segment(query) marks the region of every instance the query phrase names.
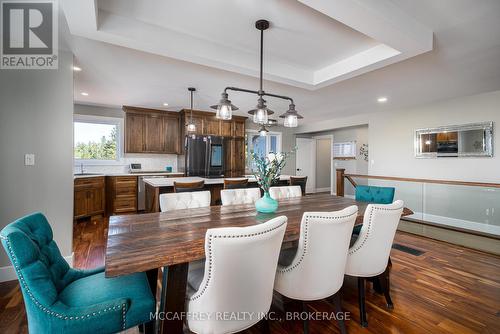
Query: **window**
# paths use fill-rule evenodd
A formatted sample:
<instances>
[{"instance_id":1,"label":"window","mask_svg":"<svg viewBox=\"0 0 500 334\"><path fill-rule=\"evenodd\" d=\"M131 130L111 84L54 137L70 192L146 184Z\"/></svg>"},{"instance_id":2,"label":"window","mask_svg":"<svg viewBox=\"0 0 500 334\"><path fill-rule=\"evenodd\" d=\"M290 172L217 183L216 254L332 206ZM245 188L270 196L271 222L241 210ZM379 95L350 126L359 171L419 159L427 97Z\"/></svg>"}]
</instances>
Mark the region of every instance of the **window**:
<instances>
[{"instance_id":1,"label":"window","mask_svg":"<svg viewBox=\"0 0 500 334\"><path fill-rule=\"evenodd\" d=\"M96 116L75 115L74 120L74 159L79 161L106 162L116 161L120 159L121 145L121 141L122 119Z\"/></svg>"},{"instance_id":2,"label":"window","mask_svg":"<svg viewBox=\"0 0 500 334\"><path fill-rule=\"evenodd\" d=\"M339 159L355 159L356 157L356 144L355 140L350 142L344 142L334 143L333 146L333 157Z\"/></svg>"},{"instance_id":3,"label":"window","mask_svg":"<svg viewBox=\"0 0 500 334\"><path fill-rule=\"evenodd\" d=\"M253 150L255 152L260 156L266 156L270 153L281 153L281 132L269 132L267 136L260 136L258 131L252 130L246 131L246 140L245 144L246 148L246 164L248 169L251 170L251 163L250 154Z\"/></svg>"}]
</instances>

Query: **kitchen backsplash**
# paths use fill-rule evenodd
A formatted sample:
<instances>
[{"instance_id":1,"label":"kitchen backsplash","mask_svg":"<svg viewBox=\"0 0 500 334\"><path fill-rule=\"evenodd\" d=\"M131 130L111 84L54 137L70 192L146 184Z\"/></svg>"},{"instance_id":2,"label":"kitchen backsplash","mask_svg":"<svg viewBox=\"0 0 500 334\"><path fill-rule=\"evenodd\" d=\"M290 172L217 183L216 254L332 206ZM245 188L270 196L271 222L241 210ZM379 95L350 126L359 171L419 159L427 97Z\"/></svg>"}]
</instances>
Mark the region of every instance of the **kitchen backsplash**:
<instances>
[{"instance_id":1,"label":"kitchen backsplash","mask_svg":"<svg viewBox=\"0 0 500 334\"><path fill-rule=\"evenodd\" d=\"M143 170L163 171L168 166L172 167L172 172L178 172L178 156L174 154L127 154L118 162L114 162L109 164L100 164L84 163L84 169L86 173L128 173L130 164L133 163L140 163ZM75 161L74 171L78 174L81 170L80 163Z\"/></svg>"}]
</instances>

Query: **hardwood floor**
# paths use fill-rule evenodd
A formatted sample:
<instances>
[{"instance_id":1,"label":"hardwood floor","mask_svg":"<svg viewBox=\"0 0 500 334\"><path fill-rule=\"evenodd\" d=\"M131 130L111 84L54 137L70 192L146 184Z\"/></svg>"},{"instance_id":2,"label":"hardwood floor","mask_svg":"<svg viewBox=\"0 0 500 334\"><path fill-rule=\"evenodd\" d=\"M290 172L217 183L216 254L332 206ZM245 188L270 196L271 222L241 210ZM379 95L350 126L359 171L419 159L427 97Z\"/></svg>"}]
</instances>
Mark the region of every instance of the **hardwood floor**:
<instances>
[{"instance_id":1,"label":"hardwood floor","mask_svg":"<svg viewBox=\"0 0 500 334\"><path fill-rule=\"evenodd\" d=\"M356 281L347 277L343 290L343 305L344 311L350 312L351 320L346 322L348 333L500 333L500 257L409 234L398 231L396 238L396 243L423 251L419 257L393 248L391 255L392 263L391 285L394 310L387 310L383 295L376 294L370 284L366 294L369 328L362 328L359 324ZM90 268L103 265L107 226L107 221L101 222L79 222L75 227L74 238L74 266L81 268ZM27 333L27 324L22 297L17 281L0 283L0 333ZM271 333L302 333L302 323L298 321L276 321L270 321ZM340 333L335 320L319 320L310 322L310 333ZM333 312L334 306L327 301L309 302L309 312ZM255 326L246 333L259 333L259 328ZM135 328L126 333L138 333Z\"/></svg>"}]
</instances>

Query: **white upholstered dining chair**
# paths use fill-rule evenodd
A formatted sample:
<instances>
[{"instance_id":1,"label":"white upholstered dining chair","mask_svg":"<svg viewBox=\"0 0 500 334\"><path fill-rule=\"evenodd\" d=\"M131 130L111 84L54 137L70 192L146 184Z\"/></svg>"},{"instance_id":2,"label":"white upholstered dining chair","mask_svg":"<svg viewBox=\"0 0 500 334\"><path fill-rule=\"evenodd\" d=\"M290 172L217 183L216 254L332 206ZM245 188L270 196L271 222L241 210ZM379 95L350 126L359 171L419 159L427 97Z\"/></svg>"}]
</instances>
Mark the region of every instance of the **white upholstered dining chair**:
<instances>
[{"instance_id":1,"label":"white upholstered dining chair","mask_svg":"<svg viewBox=\"0 0 500 334\"><path fill-rule=\"evenodd\" d=\"M301 197L302 195L301 187L299 186L282 186L278 187L271 187L269 190L270 197L276 200L278 200L297 197Z\"/></svg>"},{"instance_id":2,"label":"white upholstered dining chair","mask_svg":"<svg viewBox=\"0 0 500 334\"><path fill-rule=\"evenodd\" d=\"M343 284L350 239L358 210L357 206L351 206L342 210L334 212L305 212L301 220L299 243L297 249L290 252L284 251L280 257L280 262L275 280L275 290L285 297L303 301L304 309L306 308L305 301L312 301L334 296L336 312L341 312L340 297L338 293ZM345 326L342 319L338 319L341 332L345 334ZM304 332L308 332L308 322L304 320Z\"/></svg>"},{"instance_id":3,"label":"white upholstered dining chair","mask_svg":"<svg viewBox=\"0 0 500 334\"><path fill-rule=\"evenodd\" d=\"M187 308L188 314L203 315L205 317L188 317L187 321L190 331L197 333L232 333L246 329L259 322L269 310L272 302L273 288L279 254L288 219L284 216L280 216L261 224L245 227L232 227L211 229L207 230L205 240L205 267L189 271L188 280L188 299ZM225 320L215 315L229 312L233 314L245 315L244 318Z\"/></svg>"},{"instance_id":4,"label":"white upholstered dining chair","mask_svg":"<svg viewBox=\"0 0 500 334\"><path fill-rule=\"evenodd\" d=\"M375 277L380 280L382 289L386 298L388 308L393 308L393 304L389 292L390 287L388 265L389 257L394 238L403 209L404 205L404 201L398 200L390 204L369 204L366 209L363 222L359 236L355 242L349 250L346 265L346 275L358 277L358 291L360 314L360 322L363 327L368 327L365 305L365 278Z\"/></svg>"},{"instance_id":5,"label":"white upholstered dining chair","mask_svg":"<svg viewBox=\"0 0 500 334\"><path fill-rule=\"evenodd\" d=\"M251 204L255 203L261 196L259 188L243 188L239 189L229 189L221 190L221 200L223 206L228 205Z\"/></svg>"},{"instance_id":6,"label":"white upholstered dining chair","mask_svg":"<svg viewBox=\"0 0 500 334\"><path fill-rule=\"evenodd\" d=\"M206 207L210 206L211 198L210 191L199 191L195 192L166 193L159 196L160 205L160 209L162 212L174 210L194 208Z\"/></svg>"}]
</instances>

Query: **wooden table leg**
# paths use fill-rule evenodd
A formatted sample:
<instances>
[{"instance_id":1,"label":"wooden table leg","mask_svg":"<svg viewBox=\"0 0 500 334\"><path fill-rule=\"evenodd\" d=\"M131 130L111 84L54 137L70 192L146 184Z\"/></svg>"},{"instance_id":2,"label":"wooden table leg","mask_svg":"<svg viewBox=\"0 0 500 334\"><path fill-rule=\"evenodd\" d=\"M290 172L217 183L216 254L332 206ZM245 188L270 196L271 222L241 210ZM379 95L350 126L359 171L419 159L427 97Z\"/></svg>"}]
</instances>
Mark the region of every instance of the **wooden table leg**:
<instances>
[{"instance_id":1,"label":"wooden table leg","mask_svg":"<svg viewBox=\"0 0 500 334\"><path fill-rule=\"evenodd\" d=\"M164 268L162 284L162 301L161 312L164 312L160 318L166 317L169 318L161 321L161 334L183 333L183 313L185 310L185 304L188 270L189 263L182 263Z\"/></svg>"},{"instance_id":2,"label":"wooden table leg","mask_svg":"<svg viewBox=\"0 0 500 334\"><path fill-rule=\"evenodd\" d=\"M147 277L149 285L151 289L151 291L155 300L155 312L157 312L156 306L157 304L156 300L157 294L158 269L153 269L146 272ZM151 321L145 324L145 334L150 334L157 333L157 321L155 320L151 320Z\"/></svg>"}]
</instances>

